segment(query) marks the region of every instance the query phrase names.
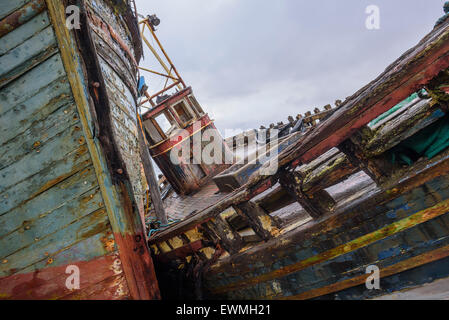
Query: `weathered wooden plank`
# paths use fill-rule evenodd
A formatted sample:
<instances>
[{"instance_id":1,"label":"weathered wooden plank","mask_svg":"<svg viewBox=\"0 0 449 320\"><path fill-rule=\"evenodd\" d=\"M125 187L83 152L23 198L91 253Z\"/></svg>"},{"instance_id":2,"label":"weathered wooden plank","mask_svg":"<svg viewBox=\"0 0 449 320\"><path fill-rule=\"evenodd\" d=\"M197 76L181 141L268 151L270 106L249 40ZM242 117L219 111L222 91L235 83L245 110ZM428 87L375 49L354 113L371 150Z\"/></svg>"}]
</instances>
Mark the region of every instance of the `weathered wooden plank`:
<instances>
[{"instance_id":1,"label":"weathered wooden plank","mask_svg":"<svg viewBox=\"0 0 449 320\"><path fill-rule=\"evenodd\" d=\"M35 220L23 220L21 228L17 229L3 237L0 238L0 260L42 239L51 235L59 230L64 228L82 218L100 209L104 209L104 203L98 189L96 189L83 195L79 198L74 200L53 211L40 216Z\"/></svg>"},{"instance_id":2,"label":"weathered wooden plank","mask_svg":"<svg viewBox=\"0 0 449 320\"><path fill-rule=\"evenodd\" d=\"M5 192L0 194L0 215L2 215L14 208L45 192L56 185L75 174L81 171L83 175L93 169L88 168L92 163L86 147L82 145L80 148L58 162L52 163L44 170L33 176L13 186Z\"/></svg>"},{"instance_id":3,"label":"weathered wooden plank","mask_svg":"<svg viewBox=\"0 0 449 320\"><path fill-rule=\"evenodd\" d=\"M279 224L266 212L258 205L251 202L245 202L234 207L237 213L242 216L247 218L249 225L260 238L264 240L268 240L274 237L279 234Z\"/></svg>"},{"instance_id":4,"label":"weathered wooden plank","mask_svg":"<svg viewBox=\"0 0 449 320\"><path fill-rule=\"evenodd\" d=\"M321 165L337 155L340 151L336 148L333 148L306 164L300 166L297 170L303 174L303 175L307 175L308 174L312 171L314 170Z\"/></svg>"},{"instance_id":5,"label":"weathered wooden plank","mask_svg":"<svg viewBox=\"0 0 449 320\"><path fill-rule=\"evenodd\" d=\"M62 64L61 58L58 54L53 56L38 66L32 69L19 79L12 82L0 90L0 114L2 114L16 106L26 102L31 97L35 95L49 84L60 78L65 74L64 68Z\"/></svg>"},{"instance_id":6,"label":"weathered wooden plank","mask_svg":"<svg viewBox=\"0 0 449 320\"><path fill-rule=\"evenodd\" d=\"M60 78L42 89L39 93L22 103L17 105L8 111L0 115L0 145L1 145L30 128L34 121L41 121L63 105L70 103L73 99L70 93L70 87L65 78Z\"/></svg>"},{"instance_id":7,"label":"weathered wooden plank","mask_svg":"<svg viewBox=\"0 0 449 320\"><path fill-rule=\"evenodd\" d=\"M126 277L131 297L137 299L156 299L160 296L152 260L145 242L144 228L135 208L135 201L131 193L128 176L126 172L121 176L117 171L123 163L116 149L117 145L112 136L109 114L110 107L105 88L105 81L102 75L88 22L85 15L81 15L81 30L76 31L76 41L64 25L65 17L64 7L58 0L46 0L51 19L54 27L65 68L68 74L74 97L78 107L80 116L86 136L88 146L106 205L108 216L113 230ZM98 119L98 125L101 134L97 139L93 140L92 122L94 118ZM89 80L100 84L99 88L91 87L82 76L83 70L87 71ZM85 12L84 3L81 3L81 11ZM97 117L93 117L92 110L94 109Z\"/></svg>"},{"instance_id":8,"label":"weathered wooden plank","mask_svg":"<svg viewBox=\"0 0 449 320\"><path fill-rule=\"evenodd\" d=\"M401 274L402 277L408 270L412 270L418 267L425 266L436 261L440 261L448 256L449 252L448 247L442 247L415 257L400 262L394 265L380 269L380 273L382 276L383 289L385 289L386 278L392 275ZM334 283L331 284L325 287L313 289L309 291L296 295L284 297L285 300L304 300L326 295L332 293L337 292L363 284L366 282L366 273L361 275ZM407 283L412 287L414 283L411 281L405 281L402 283ZM389 293L393 290L387 289ZM421 298L424 296L420 295L418 296ZM382 295L382 292L378 293ZM421 279L425 281L426 279Z\"/></svg>"},{"instance_id":9,"label":"weathered wooden plank","mask_svg":"<svg viewBox=\"0 0 449 320\"><path fill-rule=\"evenodd\" d=\"M82 262L95 260L115 253L117 250L114 237L111 229L107 229L89 237L59 251L55 254L51 256L53 262L50 267L52 268L69 265L75 262ZM36 270L41 271L49 267L46 259L35 263L20 271L16 275L32 273L36 271ZM120 266L120 260L117 256L118 261L113 264ZM88 280L89 274L84 274ZM49 274L49 278L53 276L55 274Z\"/></svg>"},{"instance_id":10,"label":"weathered wooden plank","mask_svg":"<svg viewBox=\"0 0 449 320\"><path fill-rule=\"evenodd\" d=\"M47 12L43 12L38 15L25 24L17 28L0 38L0 56L15 48L44 29L50 24Z\"/></svg>"},{"instance_id":11,"label":"weathered wooden plank","mask_svg":"<svg viewBox=\"0 0 449 320\"><path fill-rule=\"evenodd\" d=\"M0 216L0 239L8 234L23 227L23 223L27 221L32 222L37 220L63 208L65 205L69 204L84 194L89 192L97 187L97 181L92 167L90 167L90 171L86 170L72 176L57 184L46 192L42 193L20 206ZM26 198L26 196L20 196L17 198Z\"/></svg>"},{"instance_id":12,"label":"weathered wooden plank","mask_svg":"<svg viewBox=\"0 0 449 320\"><path fill-rule=\"evenodd\" d=\"M207 223L208 227L207 230L210 232L214 232L220 240L223 248L230 253L236 253L243 248L244 244L242 239L238 233L233 230L230 225L219 216L215 219L213 219Z\"/></svg>"},{"instance_id":13,"label":"weathered wooden plank","mask_svg":"<svg viewBox=\"0 0 449 320\"><path fill-rule=\"evenodd\" d=\"M302 185L304 178L300 172L292 172L284 171L281 175L279 181L282 187L289 193L291 197L295 198L296 200L311 217L317 219L333 210L336 204L334 200L327 191L323 190L318 190L315 194L311 195L305 194L302 189Z\"/></svg>"},{"instance_id":14,"label":"weathered wooden plank","mask_svg":"<svg viewBox=\"0 0 449 320\"><path fill-rule=\"evenodd\" d=\"M87 291L93 286L100 283L109 278L123 275L118 257L116 253L108 253L105 255L89 260L72 261L72 263L78 267L80 272L80 289L73 291L66 287L66 282L68 275L66 272L67 265L54 266L52 265L46 268L21 274L17 274L6 278L0 279L1 289L4 298L9 299L30 299L35 300L48 299L66 299L67 296ZM119 291L111 292L109 291L101 296L107 299L114 298ZM121 283L123 294L126 294L126 281ZM103 286L105 292L109 286Z\"/></svg>"},{"instance_id":15,"label":"weathered wooden plank","mask_svg":"<svg viewBox=\"0 0 449 320\"><path fill-rule=\"evenodd\" d=\"M105 76L107 89L111 96L120 108L131 118L136 122L136 114L135 101L128 87L124 84L120 78L116 73L108 64L104 59L100 57L100 64L102 72Z\"/></svg>"},{"instance_id":16,"label":"weathered wooden plank","mask_svg":"<svg viewBox=\"0 0 449 320\"><path fill-rule=\"evenodd\" d=\"M259 199L254 202L268 212L273 212L290 205L297 201L290 195L280 185L273 190Z\"/></svg>"},{"instance_id":17,"label":"weathered wooden plank","mask_svg":"<svg viewBox=\"0 0 449 320\"><path fill-rule=\"evenodd\" d=\"M346 140L338 146L341 152L342 151L353 166L362 170L374 181L375 181L378 186L382 185L385 180L392 175L395 169L393 165L385 156L373 157L368 156L364 151L362 144L362 136L358 134L354 134L351 138Z\"/></svg>"},{"instance_id":18,"label":"weathered wooden plank","mask_svg":"<svg viewBox=\"0 0 449 320\"><path fill-rule=\"evenodd\" d=\"M100 36L94 35L97 44L96 46L99 54L109 65L114 71L122 80L132 92L135 97L137 97L137 85L135 77L134 78L130 69L130 65L122 60L122 57Z\"/></svg>"},{"instance_id":19,"label":"weathered wooden plank","mask_svg":"<svg viewBox=\"0 0 449 320\"><path fill-rule=\"evenodd\" d=\"M119 274L108 278L87 288L82 290L76 291L68 295L61 298L61 300L118 300L127 299L129 295L129 291L127 287L125 275Z\"/></svg>"},{"instance_id":20,"label":"weathered wooden plank","mask_svg":"<svg viewBox=\"0 0 449 320\"><path fill-rule=\"evenodd\" d=\"M42 171L57 162L65 159L67 161L72 160L78 156L76 153L80 147L85 147L85 139L82 132L79 128L80 124L79 124L56 135L45 143L34 149L29 150L29 153L24 156L20 159L7 167L0 170L0 177L3 177L0 181L0 193L2 193L10 187Z\"/></svg>"},{"instance_id":21,"label":"weathered wooden plank","mask_svg":"<svg viewBox=\"0 0 449 320\"><path fill-rule=\"evenodd\" d=\"M55 53L57 50L56 40L51 25L6 54L0 56L0 88L6 84L9 83L30 69L39 64Z\"/></svg>"},{"instance_id":22,"label":"weathered wooden plank","mask_svg":"<svg viewBox=\"0 0 449 320\"><path fill-rule=\"evenodd\" d=\"M32 126L25 131L1 146L0 153L0 157L1 161L0 166L0 170L19 160L32 150L37 150L47 143L51 139L74 126L79 125L79 122L75 104L70 104L68 105L64 105L59 109L42 121L35 121ZM76 127L81 130L80 126Z\"/></svg>"},{"instance_id":23,"label":"weathered wooden plank","mask_svg":"<svg viewBox=\"0 0 449 320\"><path fill-rule=\"evenodd\" d=\"M337 184L350 176L359 170L358 168L354 167L344 154L339 153L335 156L308 174L305 178L302 185L302 190L307 194L312 195L321 190L323 190Z\"/></svg>"},{"instance_id":24,"label":"weathered wooden plank","mask_svg":"<svg viewBox=\"0 0 449 320\"><path fill-rule=\"evenodd\" d=\"M386 239L394 235L425 223L437 217L444 216L449 211L449 202L445 201L435 206L417 213L409 217L394 223L381 229L365 235L359 238L305 260L303 260L291 265L285 266L273 272L269 272L251 279L249 275L245 275L245 280L225 286L214 289L216 293L240 288L275 279L282 275L288 275L343 255L375 243L375 242Z\"/></svg>"},{"instance_id":25,"label":"weathered wooden plank","mask_svg":"<svg viewBox=\"0 0 449 320\"><path fill-rule=\"evenodd\" d=\"M146 180L149 188L149 192L151 196L151 202L154 207L156 214L156 216L161 223L161 224L166 225L168 224L167 216L165 210L162 200L160 191L160 187L155 174L151 157L148 148L147 141L145 137L145 132L139 117L139 128L138 128L140 148L140 156L142 163L145 175Z\"/></svg>"},{"instance_id":26,"label":"weathered wooden plank","mask_svg":"<svg viewBox=\"0 0 449 320\"><path fill-rule=\"evenodd\" d=\"M410 239L410 232L404 232L405 238L403 245L398 245L401 241L400 237L394 237L396 241L391 242L391 247L387 247L390 241L385 241L382 247L373 248L374 252L371 254L366 250L358 250L355 252L347 254L337 259L332 260L298 272L272 281L258 284L250 288L234 291L227 294L228 298L233 299L255 298L264 299L275 299L292 295L293 299L305 295L309 292L316 292L318 288L322 288L321 295L326 295L334 290L330 290L336 282L343 279L359 279L361 274L364 278L365 282L367 278L366 269L369 265L376 265L382 270L391 270L393 274L404 271L442 259L448 255L447 245L449 243L447 235L437 240L424 240L420 243L413 239ZM443 253L445 250L446 254L440 254L433 258L429 252L439 252ZM279 290L275 292L269 290L275 283ZM384 275L381 270L382 283L384 283ZM352 286L348 285L349 288L358 284L354 283ZM424 228L416 232L421 232L425 230ZM427 223L427 229L431 228Z\"/></svg>"},{"instance_id":27,"label":"weathered wooden plank","mask_svg":"<svg viewBox=\"0 0 449 320\"><path fill-rule=\"evenodd\" d=\"M109 224L109 220L104 209L100 209L63 229L7 257L0 266L0 276L8 276L14 274L30 265L40 261L47 260L48 265L52 263L51 256L74 244L110 228Z\"/></svg>"},{"instance_id":28,"label":"weathered wooden plank","mask_svg":"<svg viewBox=\"0 0 449 320\"><path fill-rule=\"evenodd\" d=\"M2 19L6 16L12 13L23 6L31 1L32 0L10 0L6 1L2 1L0 4L0 19Z\"/></svg>"},{"instance_id":29,"label":"weathered wooden plank","mask_svg":"<svg viewBox=\"0 0 449 320\"><path fill-rule=\"evenodd\" d=\"M319 264L313 267L302 270L297 273L277 279L283 286L285 291L295 295L332 284L341 279L351 278L357 275L364 274L366 280L366 268L370 265L375 265L382 269L399 264L414 257L424 255L428 252L438 250L438 248L445 247L449 244L448 230L447 215L405 231L400 234L387 238L367 247L346 254L340 257ZM305 284L295 288L292 284L296 282L300 282ZM261 288L268 283L256 286ZM263 298L265 293L261 293ZM273 298L277 298L274 294Z\"/></svg>"},{"instance_id":30,"label":"weathered wooden plank","mask_svg":"<svg viewBox=\"0 0 449 320\"><path fill-rule=\"evenodd\" d=\"M386 123L375 132L372 138L362 145L365 153L369 156L377 156L390 149L422 129L442 118L445 114L440 108L439 106L424 100L417 103L410 108L403 111L403 113Z\"/></svg>"},{"instance_id":31,"label":"weathered wooden plank","mask_svg":"<svg viewBox=\"0 0 449 320\"><path fill-rule=\"evenodd\" d=\"M258 254L252 257L247 257L251 260L257 255L257 262L267 259L284 260L289 251L293 250L296 257L303 259L310 258L318 253L322 253L356 239L367 234L386 227L391 223L403 219L408 219L411 215L416 215L431 206L438 206L441 200L449 198L449 179L443 175L395 199L385 203L378 197L364 201L351 209L344 210L327 219L306 228L301 228L290 236L283 239L285 244L290 244L283 249L280 243L275 244L271 242L257 249ZM226 273L238 272L246 273L246 268L251 268L256 275L259 271L251 265L256 261L243 261L242 257L234 257L240 261L233 261L233 268L226 268L227 263L222 262L221 267L215 268L214 273L226 270ZM392 194L388 190L385 194ZM277 269L273 266L272 270Z\"/></svg>"}]
</instances>

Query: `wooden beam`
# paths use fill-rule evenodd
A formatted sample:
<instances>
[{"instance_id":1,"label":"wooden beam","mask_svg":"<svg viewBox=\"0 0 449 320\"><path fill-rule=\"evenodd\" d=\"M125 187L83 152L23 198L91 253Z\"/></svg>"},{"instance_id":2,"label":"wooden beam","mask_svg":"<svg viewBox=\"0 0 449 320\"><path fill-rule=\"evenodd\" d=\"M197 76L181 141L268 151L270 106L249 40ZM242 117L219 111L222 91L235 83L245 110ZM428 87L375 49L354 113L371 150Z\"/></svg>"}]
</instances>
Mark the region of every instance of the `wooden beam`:
<instances>
[{"instance_id":1,"label":"wooden beam","mask_svg":"<svg viewBox=\"0 0 449 320\"><path fill-rule=\"evenodd\" d=\"M371 158L366 155L362 146L361 145L363 139L359 133L350 138L346 140L338 147L347 157L354 167L357 167L364 171L379 186L393 173L394 169L394 165L382 156Z\"/></svg>"},{"instance_id":2,"label":"wooden beam","mask_svg":"<svg viewBox=\"0 0 449 320\"><path fill-rule=\"evenodd\" d=\"M258 205L248 201L235 206L234 208L238 214L246 218L247 218L249 225L259 237L266 241L272 238L279 233L278 229L279 225L269 214Z\"/></svg>"},{"instance_id":3,"label":"wooden beam","mask_svg":"<svg viewBox=\"0 0 449 320\"><path fill-rule=\"evenodd\" d=\"M151 200L153 204L158 220L164 225L168 225L168 220L162 200L158 183L157 179L156 179L147 141L145 137L145 133L142 124L142 122L138 114L138 119L139 123L138 125L139 137L140 153L145 174L150 193Z\"/></svg>"},{"instance_id":4,"label":"wooden beam","mask_svg":"<svg viewBox=\"0 0 449 320\"><path fill-rule=\"evenodd\" d=\"M284 171L280 176L280 182L282 187L293 197L297 200L297 201L309 215L315 219L317 219L326 214L332 211L336 204L334 200L327 191L323 190L317 192L313 195L308 195L303 192L301 187L304 177L298 172L292 172Z\"/></svg>"},{"instance_id":5,"label":"wooden beam","mask_svg":"<svg viewBox=\"0 0 449 320\"><path fill-rule=\"evenodd\" d=\"M219 216L214 219L211 219L209 222L205 223L206 227L205 229L211 233L215 233L220 242L222 247L227 251L232 254L239 252L243 248L244 242L240 235L232 229L230 225ZM204 223L203 226L204 229Z\"/></svg>"}]
</instances>

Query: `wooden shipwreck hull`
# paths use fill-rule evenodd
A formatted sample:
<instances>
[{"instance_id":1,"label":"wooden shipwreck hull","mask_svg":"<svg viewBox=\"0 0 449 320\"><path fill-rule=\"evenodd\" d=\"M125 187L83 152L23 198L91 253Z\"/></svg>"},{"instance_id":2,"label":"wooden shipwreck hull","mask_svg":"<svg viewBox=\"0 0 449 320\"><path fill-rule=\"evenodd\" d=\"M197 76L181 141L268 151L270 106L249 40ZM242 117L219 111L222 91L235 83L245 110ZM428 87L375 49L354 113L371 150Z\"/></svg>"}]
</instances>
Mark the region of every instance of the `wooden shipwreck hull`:
<instances>
[{"instance_id":1,"label":"wooden shipwreck hull","mask_svg":"<svg viewBox=\"0 0 449 320\"><path fill-rule=\"evenodd\" d=\"M443 138L448 132L448 113L449 21L438 26L417 45L392 64L375 80L350 97L331 116L286 149L275 159L279 164L279 171L271 177L253 174L246 184L177 224L153 236L150 241L163 296L170 298L279 299L356 299L373 298L449 278L449 151L447 142L435 155L419 157L407 165L391 162L392 155L424 132L430 136L438 131ZM275 211L288 208L293 204L299 204L306 216L286 220L276 217ZM365 283L369 275L366 271L373 264L380 269L380 290L368 290ZM402 108L390 114L383 114L408 98L410 99ZM408 97L424 87L430 96ZM352 183L350 192L340 192Z\"/></svg>"},{"instance_id":2,"label":"wooden shipwreck hull","mask_svg":"<svg viewBox=\"0 0 449 320\"><path fill-rule=\"evenodd\" d=\"M159 298L159 291L150 254L146 244L143 223L143 190L136 122L136 85L137 63L142 51L136 19L127 1L90 0L82 1L38 0L9 0L0 2L0 299L146 299ZM72 4L80 8L80 29L69 30L66 26L66 7ZM65 285L74 267L79 267L79 288Z\"/></svg>"}]
</instances>

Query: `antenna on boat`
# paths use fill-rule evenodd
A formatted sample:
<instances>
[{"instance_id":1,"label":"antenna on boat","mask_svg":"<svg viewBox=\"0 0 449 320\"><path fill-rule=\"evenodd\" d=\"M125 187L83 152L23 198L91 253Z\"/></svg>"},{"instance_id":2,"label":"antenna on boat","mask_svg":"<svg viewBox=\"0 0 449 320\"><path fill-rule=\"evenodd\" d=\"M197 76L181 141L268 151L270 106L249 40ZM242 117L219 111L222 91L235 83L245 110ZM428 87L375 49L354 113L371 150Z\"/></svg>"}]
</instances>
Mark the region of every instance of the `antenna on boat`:
<instances>
[{"instance_id":1,"label":"antenna on boat","mask_svg":"<svg viewBox=\"0 0 449 320\"><path fill-rule=\"evenodd\" d=\"M153 99L161 95L174 88L178 88L178 90L182 90L186 88L186 86L182 78L175 67L155 33L156 29L155 27L160 24L160 19L154 14L145 17L139 14L138 16L143 19L139 23L142 27L141 32L141 36L145 44L150 50L165 72L158 72L154 70L142 67L139 67L140 70L165 78L164 87L153 95L150 95L147 90L142 90L142 94L147 98L140 103L141 106L149 102L153 107L158 103L153 101ZM146 35L147 29L149 33L149 37L155 41L159 50L162 54L163 58L161 56L153 45L151 44Z\"/></svg>"}]
</instances>

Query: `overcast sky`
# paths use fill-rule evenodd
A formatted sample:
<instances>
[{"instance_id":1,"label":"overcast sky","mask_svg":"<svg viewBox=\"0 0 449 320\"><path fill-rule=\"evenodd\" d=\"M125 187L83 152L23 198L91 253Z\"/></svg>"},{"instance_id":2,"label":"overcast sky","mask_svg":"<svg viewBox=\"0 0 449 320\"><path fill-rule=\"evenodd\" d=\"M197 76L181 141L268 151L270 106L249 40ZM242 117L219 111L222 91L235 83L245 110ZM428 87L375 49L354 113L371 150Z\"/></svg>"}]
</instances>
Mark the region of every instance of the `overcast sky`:
<instances>
[{"instance_id":1,"label":"overcast sky","mask_svg":"<svg viewBox=\"0 0 449 320\"><path fill-rule=\"evenodd\" d=\"M286 122L288 116L306 112L351 95L376 77L405 51L414 45L431 30L439 17L443 15L443 0L433 0L276 0L135 0L140 14L146 15L155 13L161 20L156 33L187 84L193 87L195 95L203 107L211 116L222 133L228 128L244 130L282 121ZM367 5L377 5L380 9L380 30L369 30L364 26L367 16L365 12ZM142 66L153 67L155 61L147 50Z\"/></svg>"}]
</instances>

